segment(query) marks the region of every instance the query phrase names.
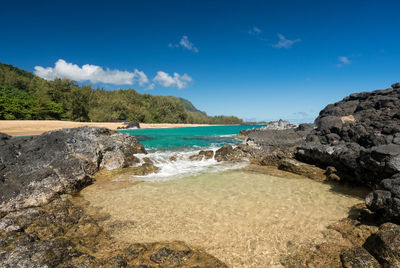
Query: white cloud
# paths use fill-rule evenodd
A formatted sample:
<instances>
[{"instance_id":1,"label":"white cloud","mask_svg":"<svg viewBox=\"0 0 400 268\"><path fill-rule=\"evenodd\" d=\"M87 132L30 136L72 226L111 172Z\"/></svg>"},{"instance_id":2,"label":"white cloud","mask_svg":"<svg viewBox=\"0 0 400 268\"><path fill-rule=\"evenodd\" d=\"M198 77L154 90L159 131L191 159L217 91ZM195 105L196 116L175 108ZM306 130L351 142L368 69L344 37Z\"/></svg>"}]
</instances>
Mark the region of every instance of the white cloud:
<instances>
[{"instance_id":1,"label":"white cloud","mask_svg":"<svg viewBox=\"0 0 400 268\"><path fill-rule=\"evenodd\" d=\"M278 48L288 48L292 47L295 43L300 42L301 42L301 39L290 40L285 38L286 37L281 34L278 34L279 40L279 42L278 43L273 45L273 47Z\"/></svg>"},{"instance_id":2,"label":"white cloud","mask_svg":"<svg viewBox=\"0 0 400 268\"><path fill-rule=\"evenodd\" d=\"M94 83L100 83L120 85L126 84L131 85L136 83L143 87L147 85L146 90L151 90L155 88L156 83L165 87L176 87L179 89L185 88L192 79L189 75L185 74L181 75L174 73L172 77L167 73L162 71L158 71L156 76L151 80L155 83L149 83L151 82L145 73L135 68L133 72L105 69L104 70L101 66L86 64L81 67L76 64L69 63L64 60L60 59L56 62L54 67L49 67L35 66L35 74L47 80L53 80L57 78L64 78L80 82L87 81Z\"/></svg>"},{"instance_id":3,"label":"white cloud","mask_svg":"<svg viewBox=\"0 0 400 268\"><path fill-rule=\"evenodd\" d=\"M345 64L349 64L352 62L347 58L349 57L341 56L338 58L341 63Z\"/></svg>"},{"instance_id":4,"label":"white cloud","mask_svg":"<svg viewBox=\"0 0 400 268\"><path fill-rule=\"evenodd\" d=\"M188 83L192 81L192 78L186 74L182 75L182 76L177 73L173 73L173 77L171 76L167 73L162 71L158 71L156 76L153 79L153 81L165 87L176 87L179 89L185 88L188 84Z\"/></svg>"},{"instance_id":5,"label":"white cloud","mask_svg":"<svg viewBox=\"0 0 400 268\"><path fill-rule=\"evenodd\" d=\"M144 89L147 90L153 90L155 86L155 85L156 84L152 83L146 88Z\"/></svg>"},{"instance_id":6,"label":"white cloud","mask_svg":"<svg viewBox=\"0 0 400 268\"><path fill-rule=\"evenodd\" d=\"M188 36L183 36L179 42L179 44L175 44L169 43L168 47L169 46L170 48L177 47L175 48L181 47L187 50L194 51L192 52L198 53L199 51L197 47L191 42L189 41Z\"/></svg>"},{"instance_id":7,"label":"white cloud","mask_svg":"<svg viewBox=\"0 0 400 268\"><path fill-rule=\"evenodd\" d=\"M336 64L337 67L340 68L344 65L351 64L351 62L349 58L345 56L339 56L338 59L340 63Z\"/></svg>"},{"instance_id":8,"label":"white cloud","mask_svg":"<svg viewBox=\"0 0 400 268\"><path fill-rule=\"evenodd\" d=\"M35 74L47 80L53 80L57 78L64 78L69 79L80 82L87 81L94 83L102 83L119 85L126 84L130 85L137 82L141 86L149 82L149 80L144 72L136 69L132 72L115 70L106 69L104 70L101 66L86 64L80 67L76 64L69 63L64 60L60 59L56 62L54 67L49 67L45 68L41 66L35 66Z\"/></svg>"},{"instance_id":9,"label":"white cloud","mask_svg":"<svg viewBox=\"0 0 400 268\"><path fill-rule=\"evenodd\" d=\"M247 32L249 33L247 34L254 35L258 35L262 33L262 30L259 28L255 26Z\"/></svg>"},{"instance_id":10,"label":"white cloud","mask_svg":"<svg viewBox=\"0 0 400 268\"><path fill-rule=\"evenodd\" d=\"M136 81L137 81L140 86L142 86L148 83L149 81L149 80L146 75L143 71L140 71L136 69L134 71L134 77Z\"/></svg>"}]
</instances>

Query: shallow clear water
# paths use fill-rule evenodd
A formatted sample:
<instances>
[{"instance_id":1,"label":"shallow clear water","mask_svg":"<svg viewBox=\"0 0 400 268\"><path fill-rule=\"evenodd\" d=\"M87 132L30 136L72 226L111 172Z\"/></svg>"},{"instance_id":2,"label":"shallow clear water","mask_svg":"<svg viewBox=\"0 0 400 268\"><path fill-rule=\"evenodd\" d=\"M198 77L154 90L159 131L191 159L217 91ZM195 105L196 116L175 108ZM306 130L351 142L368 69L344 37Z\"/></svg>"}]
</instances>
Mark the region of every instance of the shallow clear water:
<instances>
[{"instance_id":1,"label":"shallow clear water","mask_svg":"<svg viewBox=\"0 0 400 268\"><path fill-rule=\"evenodd\" d=\"M242 130L246 129L259 128L265 125L224 125L222 126L215 126L171 128L141 129L118 130L121 132L126 133L136 136L142 145L147 149L151 151L155 149L160 150L160 149L167 150L181 150L187 148L215 147L227 144L235 144L241 140L232 136L237 134Z\"/></svg>"},{"instance_id":2,"label":"shallow clear water","mask_svg":"<svg viewBox=\"0 0 400 268\"><path fill-rule=\"evenodd\" d=\"M84 189L81 194L94 207L112 216L103 223L117 239L129 242L144 242L181 240L186 242L191 246L200 247L233 267L279 267L279 257L288 253L295 247L312 242L323 241L322 231L330 224L346 216L350 207L362 200L360 198L339 193L341 186L336 186L333 192L330 185L317 182L295 175L279 177L243 170L231 170L214 173L205 173L195 176L188 176L178 179L159 182L139 182L133 180L111 181L122 174L108 173L100 174L96 183Z\"/></svg>"}]
</instances>

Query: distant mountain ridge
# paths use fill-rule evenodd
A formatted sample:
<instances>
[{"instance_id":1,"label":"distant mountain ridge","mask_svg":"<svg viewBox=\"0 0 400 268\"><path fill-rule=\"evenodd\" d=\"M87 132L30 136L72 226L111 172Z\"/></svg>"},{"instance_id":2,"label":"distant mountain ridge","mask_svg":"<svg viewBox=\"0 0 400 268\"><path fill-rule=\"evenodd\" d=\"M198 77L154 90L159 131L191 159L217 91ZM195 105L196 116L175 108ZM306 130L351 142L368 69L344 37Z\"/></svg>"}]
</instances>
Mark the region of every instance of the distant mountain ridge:
<instances>
[{"instance_id":1,"label":"distant mountain ridge","mask_svg":"<svg viewBox=\"0 0 400 268\"><path fill-rule=\"evenodd\" d=\"M234 116L209 116L204 112L199 110L189 101L183 98L172 96L159 96L139 93L133 89L122 89L110 91L102 89L93 89L91 85L79 86L76 82L66 79L57 79L53 81L48 81L37 76L32 73L8 64L0 63L0 119L49 119L83 121L110 121L125 120L149 123L193 123L216 124L240 124L242 120Z\"/></svg>"},{"instance_id":2,"label":"distant mountain ridge","mask_svg":"<svg viewBox=\"0 0 400 268\"><path fill-rule=\"evenodd\" d=\"M206 112L199 110L188 100L180 97L172 96L168 96L173 99L174 99L180 103L182 104L186 111L196 114L200 116L207 116Z\"/></svg>"}]
</instances>

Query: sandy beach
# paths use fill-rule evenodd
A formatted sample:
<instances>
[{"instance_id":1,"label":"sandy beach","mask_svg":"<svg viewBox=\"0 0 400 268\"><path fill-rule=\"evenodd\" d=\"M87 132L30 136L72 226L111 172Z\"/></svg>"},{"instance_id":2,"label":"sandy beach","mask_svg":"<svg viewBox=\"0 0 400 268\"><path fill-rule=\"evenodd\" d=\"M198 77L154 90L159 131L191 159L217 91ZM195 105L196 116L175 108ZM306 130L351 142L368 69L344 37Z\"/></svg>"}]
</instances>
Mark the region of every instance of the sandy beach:
<instances>
[{"instance_id":1,"label":"sandy beach","mask_svg":"<svg viewBox=\"0 0 400 268\"><path fill-rule=\"evenodd\" d=\"M72 128L85 126L89 126L104 127L115 130L116 129L123 126L123 122L75 122L69 121L47 120L0 120L0 132L5 133L12 136L20 136L39 135L47 131L55 130L65 128ZM205 124L185 124L163 123L155 124L157 123L140 123L140 128L171 128L182 127L205 126L210 126Z\"/></svg>"}]
</instances>

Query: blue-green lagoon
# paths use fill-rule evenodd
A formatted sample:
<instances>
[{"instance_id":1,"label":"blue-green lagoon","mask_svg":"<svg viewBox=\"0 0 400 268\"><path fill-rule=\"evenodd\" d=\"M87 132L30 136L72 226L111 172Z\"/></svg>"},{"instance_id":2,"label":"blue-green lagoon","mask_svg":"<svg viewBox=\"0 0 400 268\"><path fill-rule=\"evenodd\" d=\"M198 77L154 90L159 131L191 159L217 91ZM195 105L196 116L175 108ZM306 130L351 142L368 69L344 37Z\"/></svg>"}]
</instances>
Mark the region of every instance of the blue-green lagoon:
<instances>
[{"instance_id":1,"label":"blue-green lagoon","mask_svg":"<svg viewBox=\"0 0 400 268\"><path fill-rule=\"evenodd\" d=\"M168 128L134 129L122 130L119 132L128 133L136 137L149 153L147 154L139 154L135 155L141 160L140 165L148 158L160 169L159 172L140 177L142 180L151 181L162 181L211 172L218 172L226 170L243 168L249 163L245 161L241 163L230 163L218 162L214 159L193 160L189 158L203 150L210 150L215 151L226 144L235 145L243 140L236 136L240 131L246 129L259 128L265 125L223 125L221 126L211 126ZM118 179L130 179L129 175L126 177Z\"/></svg>"},{"instance_id":2,"label":"blue-green lagoon","mask_svg":"<svg viewBox=\"0 0 400 268\"><path fill-rule=\"evenodd\" d=\"M234 136L242 130L257 128L260 128L266 125L221 125L219 126L207 126L191 127L169 128L159 128L137 129L119 130L119 132L130 134L137 137L140 142L148 151L160 150L182 150L194 148L220 147L226 144L234 144L240 142L240 139Z\"/></svg>"}]
</instances>

